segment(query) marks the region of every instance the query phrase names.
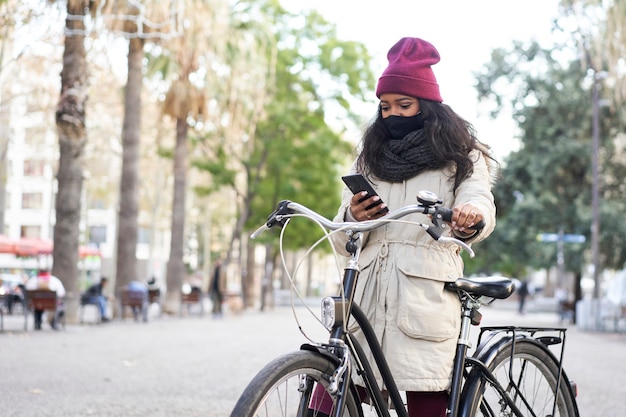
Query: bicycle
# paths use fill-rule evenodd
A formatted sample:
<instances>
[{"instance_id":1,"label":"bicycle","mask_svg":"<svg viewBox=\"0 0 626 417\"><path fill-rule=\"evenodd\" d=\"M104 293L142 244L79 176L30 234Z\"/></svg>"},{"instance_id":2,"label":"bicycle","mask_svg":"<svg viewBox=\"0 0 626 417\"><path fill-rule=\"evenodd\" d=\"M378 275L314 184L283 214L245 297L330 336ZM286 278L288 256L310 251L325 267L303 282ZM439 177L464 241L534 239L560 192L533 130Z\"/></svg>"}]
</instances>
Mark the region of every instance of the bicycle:
<instances>
[{"instance_id":1,"label":"bicycle","mask_svg":"<svg viewBox=\"0 0 626 417\"><path fill-rule=\"evenodd\" d=\"M316 417L318 412L308 409L316 385L322 385L333 401L332 417L362 417L367 415L408 417L406 408L372 328L363 312L352 299L359 274L359 259L362 234L412 213L430 214L432 224L417 223L437 242L454 242L474 257L473 250L464 242L450 236L444 236L446 221L450 221L452 213L433 193L422 191L417 196L418 203L398 209L379 219L355 223L337 223L329 220L303 205L289 201L282 201L263 226L252 234L252 238L271 227L278 226L284 229L293 216L303 216L312 220L331 233L345 232L350 237L345 247L351 255L345 267L340 296L327 297L322 300L322 322L331 335L326 343L304 343L298 351L286 354L268 363L246 387L231 413L231 417ZM562 366L566 328L501 326L481 328L473 355L469 355L471 325L478 326L481 320L480 307L510 296L514 290L513 281L507 278L460 278L444 285L447 290L457 293L462 305L461 330L458 338L446 417L504 416L578 417L575 383L569 380ZM368 363L362 346L352 337L347 325L349 317L354 319L364 333L368 345L373 354L375 364ZM361 395L352 378L354 371L362 376L369 405L362 406ZM386 400L373 375L373 365L378 367L388 396ZM552 350L560 344L560 353Z\"/></svg>"}]
</instances>

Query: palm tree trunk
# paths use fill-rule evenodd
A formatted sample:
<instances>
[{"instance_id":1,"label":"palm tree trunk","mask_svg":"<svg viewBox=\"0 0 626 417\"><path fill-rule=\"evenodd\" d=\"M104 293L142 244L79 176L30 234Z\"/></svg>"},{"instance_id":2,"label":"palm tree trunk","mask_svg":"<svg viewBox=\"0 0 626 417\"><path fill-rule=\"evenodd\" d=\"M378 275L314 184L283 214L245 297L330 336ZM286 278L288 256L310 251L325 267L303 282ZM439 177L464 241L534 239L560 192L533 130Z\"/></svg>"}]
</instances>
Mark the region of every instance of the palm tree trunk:
<instances>
[{"instance_id":1,"label":"palm tree trunk","mask_svg":"<svg viewBox=\"0 0 626 417\"><path fill-rule=\"evenodd\" d=\"M140 152L141 107L142 67L144 41L138 37L130 39L128 57L128 75L125 93L125 108L122 135L123 154L122 173L120 183L120 196L118 226L118 235L115 286L117 295L131 281L137 279L137 268L136 253L138 230L138 179Z\"/></svg>"},{"instance_id":2,"label":"palm tree trunk","mask_svg":"<svg viewBox=\"0 0 626 417\"><path fill-rule=\"evenodd\" d=\"M178 118L176 128L176 145L174 157L174 192L171 223L171 237L169 261L167 265L167 291L164 306L165 311L172 313L178 310L180 303L180 296L183 280L185 276L185 269L183 261L183 255L185 219L186 183L187 161L187 134L188 126L185 118Z\"/></svg>"},{"instance_id":3,"label":"palm tree trunk","mask_svg":"<svg viewBox=\"0 0 626 417\"><path fill-rule=\"evenodd\" d=\"M72 19L66 18L66 31L73 34L65 36L65 46L63 56L63 68L61 74L61 91L56 113L56 122L58 131L60 155L57 177L57 191L55 204L56 218L54 229L53 264L52 273L61 279L66 290L66 313L68 322L76 322L78 313L78 266L79 226L81 210L81 198L83 179L84 148L87 141L85 121L85 113L88 94L88 82L86 58L83 35L85 28L83 19ZM84 16L86 8L83 1L71 1L67 2L67 16Z\"/></svg>"}]
</instances>

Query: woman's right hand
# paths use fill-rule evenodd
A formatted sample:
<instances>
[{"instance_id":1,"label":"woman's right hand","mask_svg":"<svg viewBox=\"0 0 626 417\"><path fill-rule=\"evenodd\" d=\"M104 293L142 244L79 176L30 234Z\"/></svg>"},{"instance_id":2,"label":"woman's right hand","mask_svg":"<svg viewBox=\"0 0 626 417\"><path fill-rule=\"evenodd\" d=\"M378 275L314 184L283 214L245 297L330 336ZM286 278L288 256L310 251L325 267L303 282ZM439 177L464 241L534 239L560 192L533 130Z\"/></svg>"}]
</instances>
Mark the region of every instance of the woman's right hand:
<instances>
[{"instance_id":1,"label":"woman's right hand","mask_svg":"<svg viewBox=\"0 0 626 417\"><path fill-rule=\"evenodd\" d=\"M379 196L375 195L362 201L358 201L367 196L366 190L353 195L351 200L349 209L353 218L357 221L363 221L377 219L385 215L385 213L380 213L381 210L386 207L386 204L382 203ZM381 203L367 210L372 204L376 204L377 201Z\"/></svg>"}]
</instances>

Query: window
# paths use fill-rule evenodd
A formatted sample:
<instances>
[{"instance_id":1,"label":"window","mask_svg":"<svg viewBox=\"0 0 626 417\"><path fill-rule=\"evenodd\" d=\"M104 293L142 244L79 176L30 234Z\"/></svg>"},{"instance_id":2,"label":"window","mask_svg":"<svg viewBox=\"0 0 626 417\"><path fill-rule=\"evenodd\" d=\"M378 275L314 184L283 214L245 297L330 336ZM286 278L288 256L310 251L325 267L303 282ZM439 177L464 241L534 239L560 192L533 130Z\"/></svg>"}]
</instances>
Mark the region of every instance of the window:
<instances>
[{"instance_id":1,"label":"window","mask_svg":"<svg viewBox=\"0 0 626 417\"><path fill-rule=\"evenodd\" d=\"M21 237L30 238L40 238L41 228L40 226L21 226L20 229L20 233Z\"/></svg>"},{"instance_id":2,"label":"window","mask_svg":"<svg viewBox=\"0 0 626 417\"><path fill-rule=\"evenodd\" d=\"M26 128L25 133L25 138L24 142L29 145L34 146L44 145L46 141L46 128L38 126L36 127L32 127Z\"/></svg>"},{"instance_id":3,"label":"window","mask_svg":"<svg viewBox=\"0 0 626 417\"><path fill-rule=\"evenodd\" d=\"M107 208L105 200L97 198L93 198L89 200L89 207L90 209L99 210L104 210Z\"/></svg>"},{"instance_id":4,"label":"window","mask_svg":"<svg viewBox=\"0 0 626 417\"><path fill-rule=\"evenodd\" d=\"M45 165L44 161L38 160L24 160L24 176L29 177L42 177L43 175Z\"/></svg>"},{"instance_id":5,"label":"window","mask_svg":"<svg viewBox=\"0 0 626 417\"><path fill-rule=\"evenodd\" d=\"M106 241L107 230L106 226L89 226L89 244L95 244L99 246Z\"/></svg>"},{"instance_id":6,"label":"window","mask_svg":"<svg viewBox=\"0 0 626 417\"><path fill-rule=\"evenodd\" d=\"M41 209L43 206L43 199L41 193L22 193L22 209Z\"/></svg>"},{"instance_id":7,"label":"window","mask_svg":"<svg viewBox=\"0 0 626 417\"><path fill-rule=\"evenodd\" d=\"M150 243L151 233L151 229L142 227L139 227L138 232L138 244L148 244Z\"/></svg>"}]
</instances>

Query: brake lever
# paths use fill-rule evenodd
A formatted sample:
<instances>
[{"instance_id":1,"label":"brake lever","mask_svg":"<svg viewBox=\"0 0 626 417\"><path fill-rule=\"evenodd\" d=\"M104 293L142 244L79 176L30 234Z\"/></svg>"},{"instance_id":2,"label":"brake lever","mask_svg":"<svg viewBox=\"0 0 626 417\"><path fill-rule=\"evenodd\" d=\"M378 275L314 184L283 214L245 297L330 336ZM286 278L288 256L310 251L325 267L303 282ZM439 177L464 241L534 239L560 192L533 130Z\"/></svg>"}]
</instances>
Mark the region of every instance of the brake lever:
<instances>
[{"instance_id":1,"label":"brake lever","mask_svg":"<svg viewBox=\"0 0 626 417\"><path fill-rule=\"evenodd\" d=\"M294 212L288 207L291 202L290 200L283 200L278 203L277 207L274 212L269 215L267 220L265 224L261 226L250 235L251 240L257 237L262 233L267 230L277 225L282 228L285 224L288 219L287 215Z\"/></svg>"},{"instance_id":2,"label":"brake lever","mask_svg":"<svg viewBox=\"0 0 626 417\"><path fill-rule=\"evenodd\" d=\"M250 239L256 239L259 235L265 231L271 229L265 224L264 224L257 229L250 235Z\"/></svg>"},{"instance_id":3,"label":"brake lever","mask_svg":"<svg viewBox=\"0 0 626 417\"><path fill-rule=\"evenodd\" d=\"M453 243L459 246L467 252L471 259L475 257L475 253L468 244L456 238L452 237L443 236L438 239L439 242L448 243Z\"/></svg>"},{"instance_id":4,"label":"brake lever","mask_svg":"<svg viewBox=\"0 0 626 417\"><path fill-rule=\"evenodd\" d=\"M453 243L459 246L467 252L472 259L476 255L469 245L462 241L456 238L447 236L442 236L442 233L445 227L445 224L441 226L436 226L424 224L420 224L421 227L435 240L439 242L446 243Z\"/></svg>"}]
</instances>

